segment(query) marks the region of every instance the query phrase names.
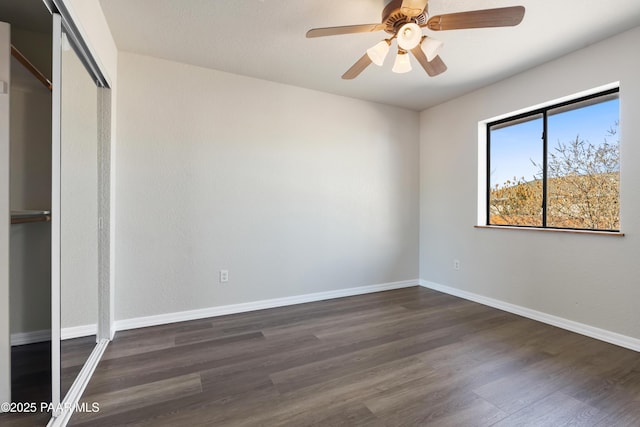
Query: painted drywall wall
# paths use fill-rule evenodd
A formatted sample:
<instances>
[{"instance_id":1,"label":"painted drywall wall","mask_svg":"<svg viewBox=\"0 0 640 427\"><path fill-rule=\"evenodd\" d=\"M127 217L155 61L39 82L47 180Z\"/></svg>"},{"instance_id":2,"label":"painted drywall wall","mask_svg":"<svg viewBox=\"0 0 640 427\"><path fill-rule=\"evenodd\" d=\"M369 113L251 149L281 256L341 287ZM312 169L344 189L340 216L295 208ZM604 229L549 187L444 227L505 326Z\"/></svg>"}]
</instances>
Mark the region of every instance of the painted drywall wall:
<instances>
[{"instance_id":1,"label":"painted drywall wall","mask_svg":"<svg viewBox=\"0 0 640 427\"><path fill-rule=\"evenodd\" d=\"M418 275L418 113L406 110L122 52L119 58L117 222L116 249L118 270L116 310L117 320L411 279ZM221 268L229 270L229 283L220 284L218 275Z\"/></svg>"},{"instance_id":2,"label":"painted drywall wall","mask_svg":"<svg viewBox=\"0 0 640 427\"><path fill-rule=\"evenodd\" d=\"M11 106L10 132L11 136L10 196L12 209L51 210L51 92L16 60L12 57ZM10 229L10 279L11 333L15 334L51 331L51 223L29 223L12 225ZM50 51L50 43L46 43L46 38L35 36L26 39L34 41L37 45L22 44L30 47L29 52Z\"/></svg>"},{"instance_id":3,"label":"painted drywall wall","mask_svg":"<svg viewBox=\"0 0 640 427\"><path fill-rule=\"evenodd\" d=\"M10 187L9 183L10 173L10 152L9 117L10 100L8 91L10 79L10 24L0 22L0 403L9 402L11 389L10 374L10 328L9 305L9 241L10 207Z\"/></svg>"},{"instance_id":4,"label":"painted drywall wall","mask_svg":"<svg viewBox=\"0 0 640 427\"><path fill-rule=\"evenodd\" d=\"M65 5L69 11L75 24L78 26L91 52L103 71L114 86L117 80L117 71L118 51L105 18L98 0L64 0Z\"/></svg>"},{"instance_id":5,"label":"painted drywall wall","mask_svg":"<svg viewBox=\"0 0 640 427\"><path fill-rule=\"evenodd\" d=\"M640 249L640 171L637 164L640 159L640 122L637 117L640 106L640 58L637 54L640 27L578 51L511 78L425 111L421 113L420 277L424 280L503 301L636 338L640 338L640 319L636 302L640 300L640 265L637 260ZM476 229L478 198L478 122L500 115L616 81L620 82L621 204L621 225L626 237L486 229ZM460 272L453 269L453 259L461 260Z\"/></svg>"}]
</instances>

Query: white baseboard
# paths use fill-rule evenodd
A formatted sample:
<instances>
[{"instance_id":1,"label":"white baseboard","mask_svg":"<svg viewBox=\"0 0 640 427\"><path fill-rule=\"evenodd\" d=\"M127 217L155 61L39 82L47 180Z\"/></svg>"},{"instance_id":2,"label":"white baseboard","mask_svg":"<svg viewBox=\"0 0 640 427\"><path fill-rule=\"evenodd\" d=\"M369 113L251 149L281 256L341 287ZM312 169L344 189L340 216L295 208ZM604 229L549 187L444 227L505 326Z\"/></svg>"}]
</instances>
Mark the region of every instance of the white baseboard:
<instances>
[{"instance_id":1,"label":"white baseboard","mask_svg":"<svg viewBox=\"0 0 640 427\"><path fill-rule=\"evenodd\" d=\"M97 334L97 324L90 324L88 325L84 325L73 327L61 328L61 340L64 340L89 336Z\"/></svg>"},{"instance_id":2,"label":"white baseboard","mask_svg":"<svg viewBox=\"0 0 640 427\"><path fill-rule=\"evenodd\" d=\"M51 339L51 330L38 330L40 331L35 331L15 333L11 334L11 346L15 346L38 343L52 340ZM95 323L91 325L85 325L74 327L62 328L61 333L61 339L64 340L94 335L97 333L97 327Z\"/></svg>"},{"instance_id":3,"label":"white baseboard","mask_svg":"<svg viewBox=\"0 0 640 427\"><path fill-rule=\"evenodd\" d=\"M420 279L419 282L421 286L482 304L525 317L596 339L636 351L640 351L640 339L631 337L560 317L521 306L466 291L432 282Z\"/></svg>"},{"instance_id":4,"label":"white baseboard","mask_svg":"<svg viewBox=\"0 0 640 427\"><path fill-rule=\"evenodd\" d=\"M51 330L39 330L37 331L23 332L11 334L11 346L17 346L36 343L43 342L51 340Z\"/></svg>"},{"instance_id":5,"label":"white baseboard","mask_svg":"<svg viewBox=\"0 0 640 427\"><path fill-rule=\"evenodd\" d=\"M253 311L324 300L383 291L410 287L419 285L419 280L410 280L351 288L287 297L251 302L186 311L120 320L115 321L115 331L125 330L192 320Z\"/></svg>"}]
</instances>

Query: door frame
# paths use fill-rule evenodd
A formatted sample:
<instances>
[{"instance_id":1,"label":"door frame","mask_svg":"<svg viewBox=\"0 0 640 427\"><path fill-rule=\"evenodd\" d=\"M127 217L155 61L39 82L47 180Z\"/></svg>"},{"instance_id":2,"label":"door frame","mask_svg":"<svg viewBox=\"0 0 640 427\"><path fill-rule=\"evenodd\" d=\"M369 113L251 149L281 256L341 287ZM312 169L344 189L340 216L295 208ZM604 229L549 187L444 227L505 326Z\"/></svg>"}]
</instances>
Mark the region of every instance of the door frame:
<instances>
[{"instance_id":1,"label":"door frame","mask_svg":"<svg viewBox=\"0 0 640 427\"><path fill-rule=\"evenodd\" d=\"M11 351L9 301L9 260L10 214L10 133L9 127L10 121L9 113L10 105L10 50L11 40L9 23L0 22L0 403L6 403L11 402ZM0 412L4 412L2 406L0 404Z\"/></svg>"}]
</instances>

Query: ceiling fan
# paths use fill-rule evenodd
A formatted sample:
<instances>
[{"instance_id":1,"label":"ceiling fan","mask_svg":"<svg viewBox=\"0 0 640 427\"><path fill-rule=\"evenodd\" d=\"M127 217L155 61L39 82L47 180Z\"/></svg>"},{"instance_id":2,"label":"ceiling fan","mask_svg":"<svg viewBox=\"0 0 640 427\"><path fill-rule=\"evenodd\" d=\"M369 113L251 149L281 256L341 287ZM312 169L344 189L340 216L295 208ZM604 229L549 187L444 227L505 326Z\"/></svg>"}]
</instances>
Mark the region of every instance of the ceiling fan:
<instances>
[{"instance_id":1,"label":"ceiling fan","mask_svg":"<svg viewBox=\"0 0 640 427\"><path fill-rule=\"evenodd\" d=\"M423 27L434 31L478 28L516 26L522 21L525 11L524 6L516 6L428 16L428 0L391 0L382 11L381 23L320 28L310 29L305 36L311 38L345 34L384 31L391 35L371 48L350 68L343 74L342 79L354 79L372 63L381 66L390 48L393 39L397 39L398 51L392 71L402 73L410 71L411 67L408 52L413 54L429 76L437 76L448 69L438 54L443 42L422 34Z\"/></svg>"}]
</instances>

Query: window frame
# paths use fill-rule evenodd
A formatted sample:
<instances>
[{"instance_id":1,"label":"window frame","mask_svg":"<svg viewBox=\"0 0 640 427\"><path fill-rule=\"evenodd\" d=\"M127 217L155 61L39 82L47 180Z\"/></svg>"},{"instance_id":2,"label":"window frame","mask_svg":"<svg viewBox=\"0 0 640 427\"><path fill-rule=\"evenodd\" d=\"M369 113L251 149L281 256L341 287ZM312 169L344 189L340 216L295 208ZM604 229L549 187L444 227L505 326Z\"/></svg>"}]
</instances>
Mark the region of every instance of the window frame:
<instances>
[{"instance_id":1,"label":"window frame","mask_svg":"<svg viewBox=\"0 0 640 427\"><path fill-rule=\"evenodd\" d=\"M485 189L485 226L490 227L497 227L531 229L588 232L598 232L622 234L620 229L597 229L547 226L547 199L548 139L548 115L549 111L598 98L616 94L619 100L620 87L615 87L598 91L590 94L569 99L565 101L550 104L521 113L507 116L497 120L490 121L485 124L486 136L486 158ZM524 119L536 115L542 115L542 123L543 127L541 136L543 147L542 196L542 225L537 226L510 224L491 224L490 220L491 208L491 134L493 126Z\"/></svg>"}]
</instances>

